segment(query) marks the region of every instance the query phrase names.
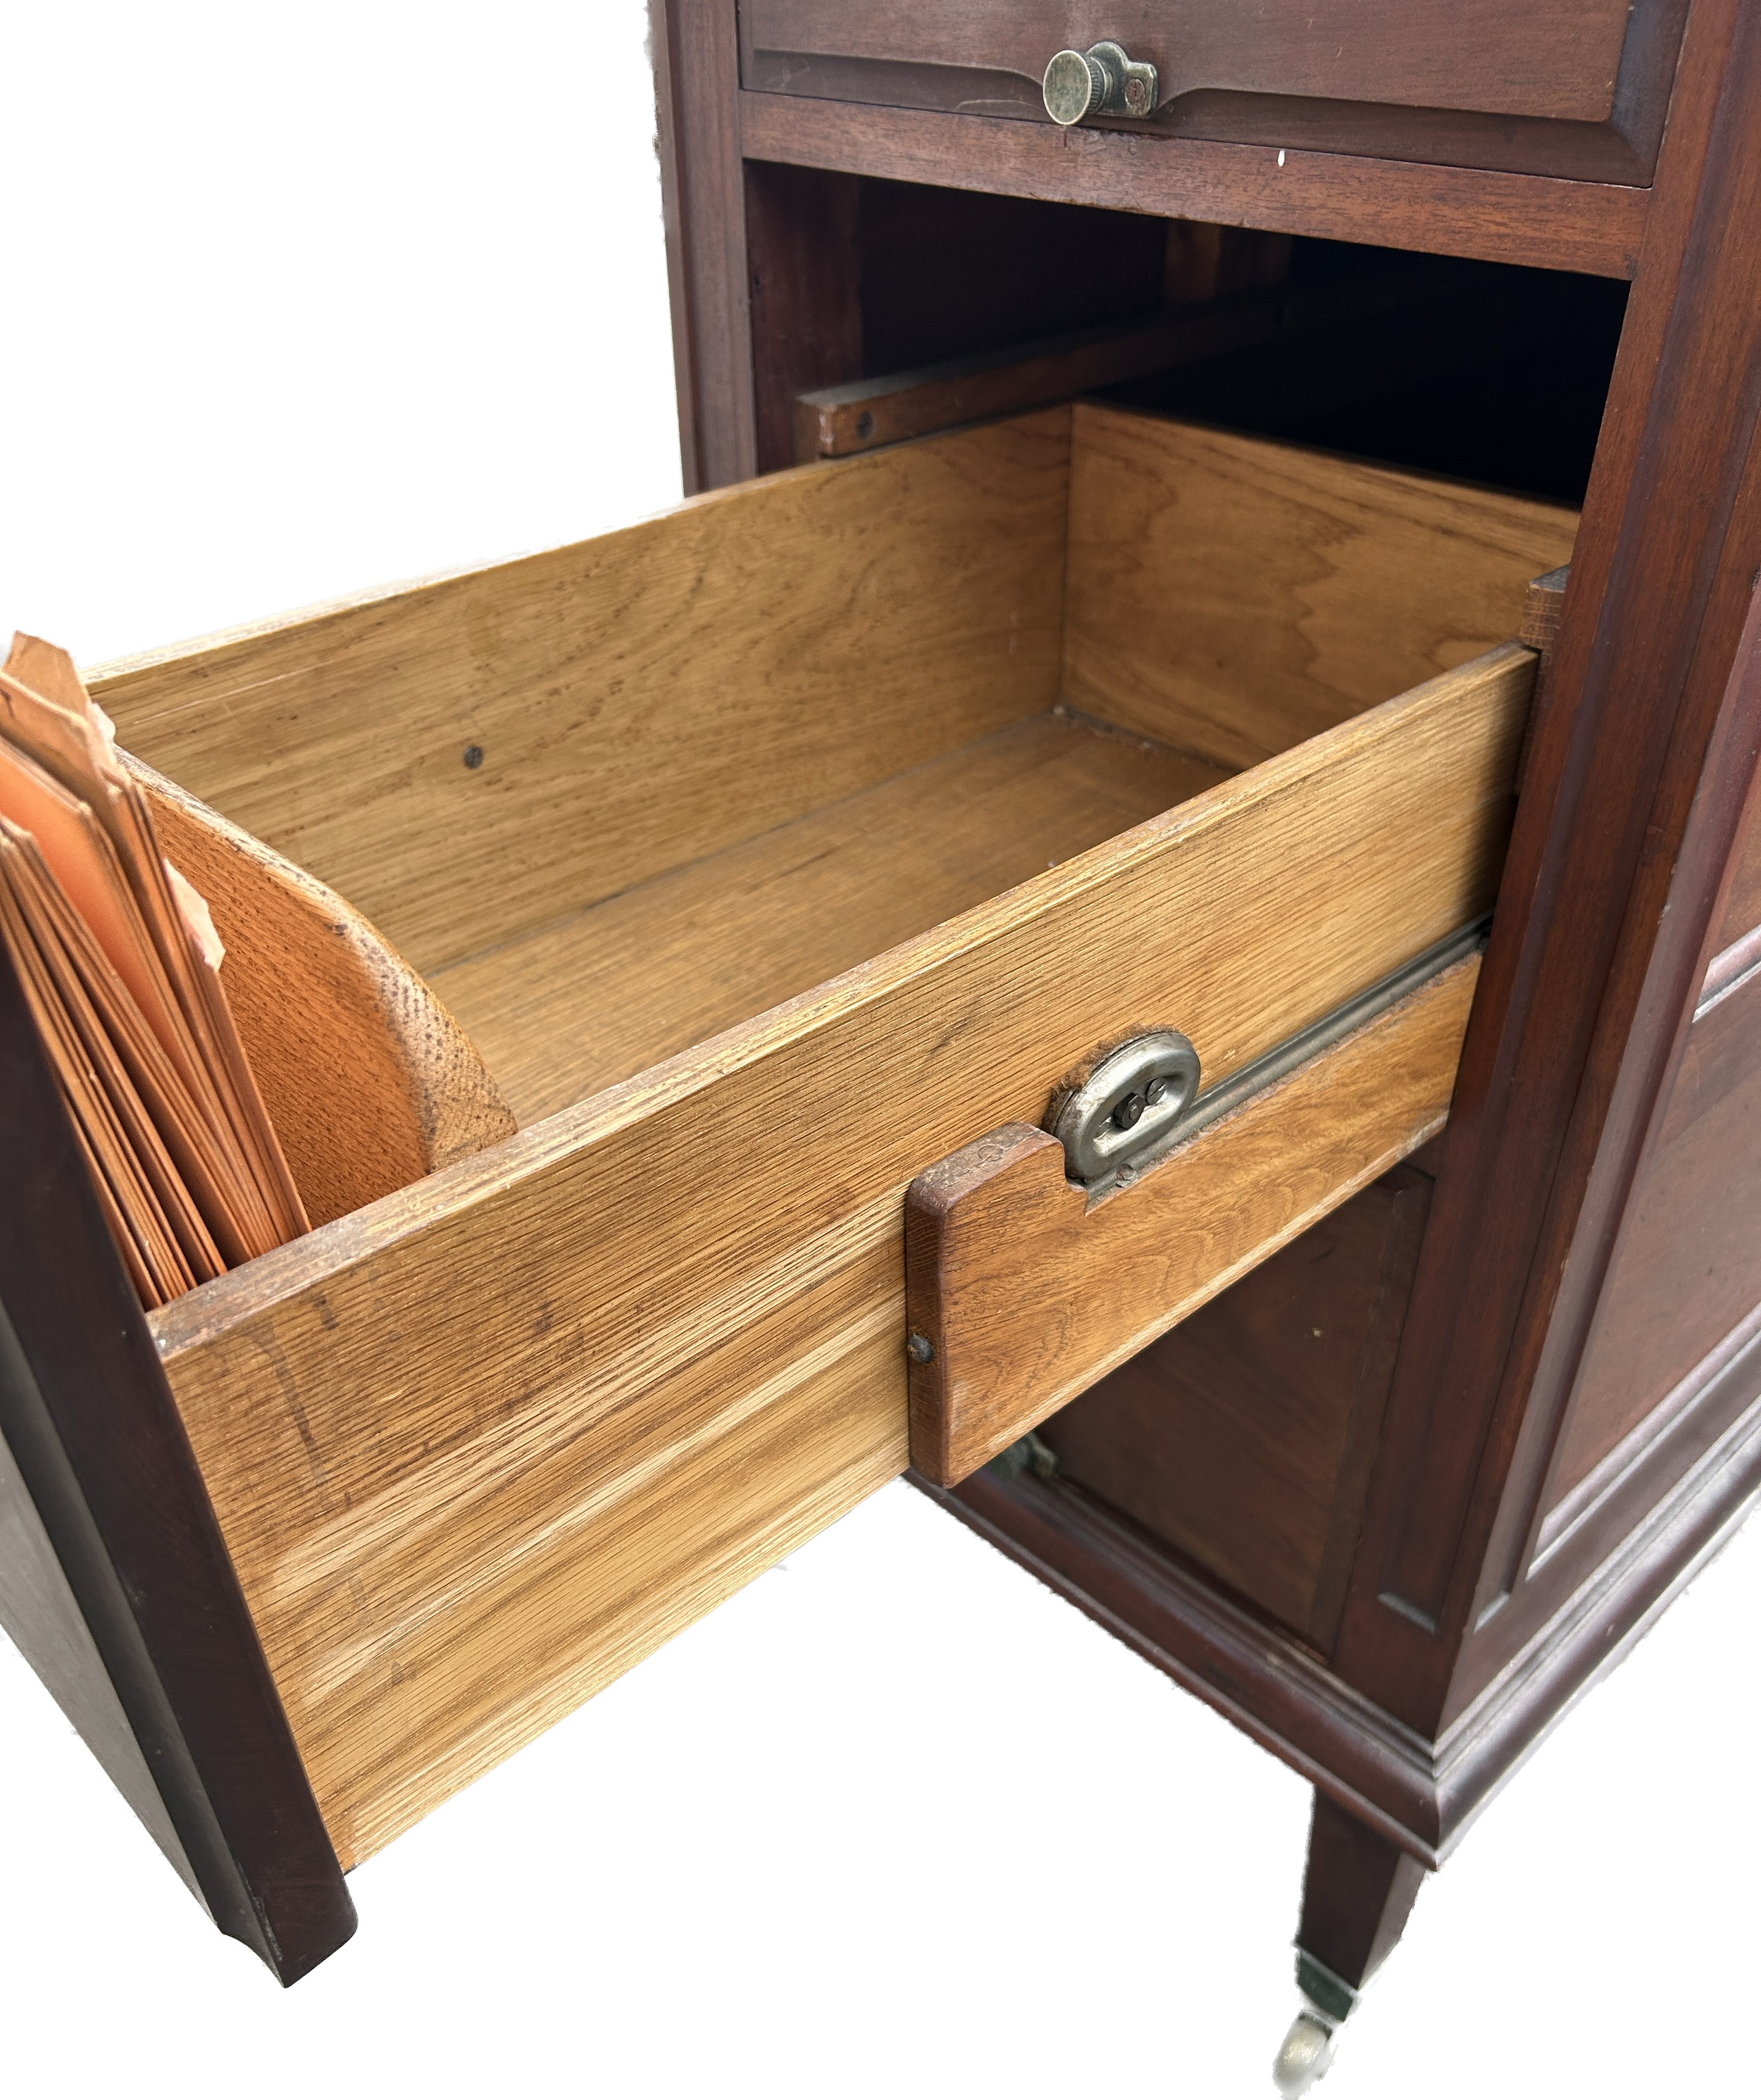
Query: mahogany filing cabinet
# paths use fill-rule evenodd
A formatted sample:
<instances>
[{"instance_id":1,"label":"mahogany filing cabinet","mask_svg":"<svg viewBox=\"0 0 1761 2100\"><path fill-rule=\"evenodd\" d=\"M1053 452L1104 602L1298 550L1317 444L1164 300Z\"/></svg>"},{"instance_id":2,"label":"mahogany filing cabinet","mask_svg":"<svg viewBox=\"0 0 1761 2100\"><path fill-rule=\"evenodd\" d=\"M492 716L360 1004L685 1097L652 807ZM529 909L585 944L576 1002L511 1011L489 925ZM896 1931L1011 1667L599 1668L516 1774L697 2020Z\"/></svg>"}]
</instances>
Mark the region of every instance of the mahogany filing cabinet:
<instances>
[{"instance_id":1,"label":"mahogany filing cabinet","mask_svg":"<svg viewBox=\"0 0 1761 2100\"><path fill-rule=\"evenodd\" d=\"M353 1931L346 1870L863 1496L901 1472L1313 1781L1315 1807L1281 2090L1307 2088L1414 1899L1503 1778L1740 1524L1760 1487L1761 649L1761 17L1730 0L1072 6L1068 0L654 0L653 36L687 501L625 532L135 660L90 679L228 944L231 995L315 1230L145 1316L112 1248L13 975L0 972L4 1619L215 1921L293 1982Z\"/></svg>"}]
</instances>

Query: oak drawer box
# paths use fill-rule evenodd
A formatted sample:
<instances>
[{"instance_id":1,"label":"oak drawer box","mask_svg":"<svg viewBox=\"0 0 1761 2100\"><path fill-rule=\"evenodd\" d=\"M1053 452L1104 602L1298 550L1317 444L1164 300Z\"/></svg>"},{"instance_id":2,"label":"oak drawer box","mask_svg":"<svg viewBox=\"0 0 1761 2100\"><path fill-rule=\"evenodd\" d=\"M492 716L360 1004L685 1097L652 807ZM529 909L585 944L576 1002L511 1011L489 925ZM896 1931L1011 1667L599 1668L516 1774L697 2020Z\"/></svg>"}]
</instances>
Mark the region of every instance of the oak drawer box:
<instances>
[{"instance_id":1,"label":"oak drawer box","mask_svg":"<svg viewBox=\"0 0 1761 2100\"><path fill-rule=\"evenodd\" d=\"M1575 518L1543 505L1145 417L1079 404L748 483L602 539L139 660L94 682L126 748L364 911L469 1034L520 1127L483 1150L494 1099L431 1014L436 1066L414 1084L448 1166L381 1194L152 1316L158 1348L331 1840L351 1866L906 1464L903 1198L914 1176L991 1129L1042 1120L1052 1086L1097 1046L1150 1025L1185 1030L1220 1083L1491 907L1536 660L1514 643L1528 579L1569 558ZM344 1128L351 1074L340 1062L324 1083ZM1376 1140L1392 1157L1423 1135L1397 1119Z\"/></svg>"}]
</instances>

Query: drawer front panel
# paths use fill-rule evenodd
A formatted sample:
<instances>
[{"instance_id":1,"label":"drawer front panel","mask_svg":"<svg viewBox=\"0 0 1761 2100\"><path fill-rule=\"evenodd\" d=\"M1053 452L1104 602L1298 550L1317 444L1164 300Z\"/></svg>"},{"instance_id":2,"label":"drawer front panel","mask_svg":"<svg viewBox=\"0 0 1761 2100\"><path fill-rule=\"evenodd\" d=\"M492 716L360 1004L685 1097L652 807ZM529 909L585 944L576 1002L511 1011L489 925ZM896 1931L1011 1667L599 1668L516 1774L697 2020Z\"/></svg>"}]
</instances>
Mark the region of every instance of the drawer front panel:
<instances>
[{"instance_id":1,"label":"drawer front panel","mask_svg":"<svg viewBox=\"0 0 1761 2100\"><path fill-rule=\"evenodd\" d=\"M1197 90L1217 90L1598 122L1609 117L1629 15L1628 0L1582 0L1542 10L1514 0L1111 0L1101 9L1052 0L900 0L884 9L851 7L842 0L745 0L740 12L747 51L997 76L991 91L1000 103L1039 105L1042 76L1054 52L1109 38L1157 68L1162 106ZM770 83L748 64L748 86ZM1026 82L1031 99L1012 84Z\"/></svg>"},{"instance_id":2,"label":"drawer front panel","mask_svg":"<svg viewBox=\"0 0 1761 2100\"><path fill-rule=\"evenodd\" d=\"M1320 7L1280 0L1209 5L1200 0L1132 0L1097 14L1054 0L1022 7L998 0L908 0L885 10L856 10L828 0L747 0L741 10L741 85L757 94L1049 124L1041 82L1053 53L1107 39L1157 69L1156 107L1147 118L1098 117L1082 126L1132 136L1232 143L1549 176L1621 186L1646 184L1654 165L1686 12L1685 0L1580 0L1565 9L1525 7L1517 0L1335 0ZM973 184L982 187L981 126L974 128Z\"/></svg>"},{"instance_id":3,"label":"drawer front panel","mask_svg":"<svg viewBox=\"0 0 1761 2100\"><path fill-rule=\"evenodd\" d=\"M363 1858L905 1463L903 1196L924 1167L1007 1121L1037 1122L1052 1083L1098 1043L1157 1022L1185 1028L1220 1081L1489 908L1498 878L1534 658L1507 646L1323 734L808 995L196 1292L154 1317L164 1360L329 1829L346 1861Z\"/></svg>"}]
</instances>

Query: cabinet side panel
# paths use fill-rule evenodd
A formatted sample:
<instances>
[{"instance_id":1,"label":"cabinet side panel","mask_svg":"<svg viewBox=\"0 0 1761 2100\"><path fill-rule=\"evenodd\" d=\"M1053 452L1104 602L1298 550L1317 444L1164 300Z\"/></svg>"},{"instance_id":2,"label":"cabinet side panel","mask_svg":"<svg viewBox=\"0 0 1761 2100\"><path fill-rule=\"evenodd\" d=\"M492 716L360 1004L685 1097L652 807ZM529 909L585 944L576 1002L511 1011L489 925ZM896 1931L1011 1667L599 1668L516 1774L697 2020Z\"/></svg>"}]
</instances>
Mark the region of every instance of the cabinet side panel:
<instances>
[{"instance_id":1,"label":"cabinet side panel","mask_svg":"<svg viewBox=\"0 0 1761 2100\"><path fill-rule=\"evenodd\" d=\"M1561 1498L1579 1485L1761 1299L1761 979L1755 979L1713 1006L1693 1025L1652 1153L1638 1178L1562 1445L1554 1486Z\"/></svg>"},{"instance_id":2,"label":"cabinet side panel","mask_svg":"<svg viewBox=\"0 0 1761 2100\"><path fill-rule=\"evenodd\" d=\"M0 1437L0 1624L193 1895L203 1901L201 1887L49 1537L6 1442Z\"/></svg>"}]
</instances>

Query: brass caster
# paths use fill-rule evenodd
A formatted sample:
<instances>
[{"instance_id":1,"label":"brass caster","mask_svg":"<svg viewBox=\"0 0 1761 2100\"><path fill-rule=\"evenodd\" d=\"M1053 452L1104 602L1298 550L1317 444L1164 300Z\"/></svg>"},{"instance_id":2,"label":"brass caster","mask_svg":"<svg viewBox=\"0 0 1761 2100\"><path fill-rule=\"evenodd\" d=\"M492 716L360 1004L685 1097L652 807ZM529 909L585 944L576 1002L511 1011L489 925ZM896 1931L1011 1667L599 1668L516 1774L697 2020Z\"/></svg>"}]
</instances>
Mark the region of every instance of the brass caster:
<instances>
[{"instance_id":1,"label":"brass caster","mask_svg":"<svg viewBox=\"0 0 1761 2100\"><path fill-rule=\"evenodd\" d=\"M1294 2020L1274 2062L1273 2075L1277 2092L1288 2100L1308 2093L1323 2076L1331 2062L1336 2043L1336 2031L1306 2005Z\"/></svg>"}]
</instances>

